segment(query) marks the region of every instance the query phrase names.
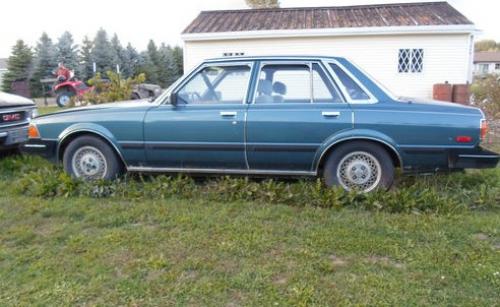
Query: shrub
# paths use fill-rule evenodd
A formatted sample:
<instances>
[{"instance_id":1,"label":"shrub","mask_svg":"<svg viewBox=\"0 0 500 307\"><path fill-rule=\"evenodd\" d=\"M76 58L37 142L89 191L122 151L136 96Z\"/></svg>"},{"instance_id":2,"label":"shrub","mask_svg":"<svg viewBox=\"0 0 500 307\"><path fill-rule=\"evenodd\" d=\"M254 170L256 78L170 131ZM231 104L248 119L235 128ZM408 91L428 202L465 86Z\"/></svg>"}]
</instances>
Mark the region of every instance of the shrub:
<instances>
[{"instance_id":1,"label":"shrub","mask_svg":"<svg viewBox=\"0 0 500 307\"><path fill-rule=\"evenodd\" d=\"M473 95L476 105L485 111L489 118L498 119L500 118L500 81L499 76L495 75L489 75L483 78L477 78L474 82L471 87L471 91Z\"/></svg>"},{"instance_id":2,"label":"shrub","mask_svg":"<svg viewBox=\"0 0 500 307\"><path fill-rule=\"evenodd\" d=\"M94 86L94 91L85 93L82 98L82 104L98 104L117 101L130 100L134 86L142 83L146 80L145 74L140 74L133 78L122 79L119 74L109 71L106 74L109 80L103 80L100 73L97 73L96 76L88 81L89 85Z\"/></svg>"},{"instance_id":3,"label":"shrub","mask_svg":"<svg viewBox=\"0 0 500 307\"><path fill-rule=\"evenodd\" d=\"M297 206L312 206L334 208L359 208L372 211L450 213L466 210L491 209L500 209L500 169L443 176L439 175L428 177L405 177L398 187L388 191L378 191L368 194L344 191L340 188L329 188L324 186L320 180L279 181L269 179L261 181L245 178L234 178L226 177L215 179L208 179L203 182L195 182L193 178L182 176L138 176L130 175L114 181L100 181L88 182L72 179L59 168L50 166L26 171L14 181L15 194L46 198L57 197L88 197L97 198L110 197L128 199L163 199L167 198L200 199L223 202L246 201Z\"/></svg>"}]
</instances>

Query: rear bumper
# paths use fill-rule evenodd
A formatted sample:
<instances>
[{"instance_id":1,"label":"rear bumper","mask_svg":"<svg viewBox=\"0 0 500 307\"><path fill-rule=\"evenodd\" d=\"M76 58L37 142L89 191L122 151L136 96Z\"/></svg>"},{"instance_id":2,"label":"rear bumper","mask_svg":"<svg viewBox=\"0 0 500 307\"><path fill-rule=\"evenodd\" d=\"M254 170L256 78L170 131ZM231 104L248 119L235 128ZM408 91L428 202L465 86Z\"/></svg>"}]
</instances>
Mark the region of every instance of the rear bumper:
<instances>
[{"instance_id":1,"label":"rear bumper","mask_svg":"<svg viewBox=\"0 0 500 307\"><path fill-rule=\"evenodd\" d=\"M478 169L485 168L495 168L499 161L500 155L494 152L483 149L479 147L471 150L466 150L454 151L450 152L448 165L450 169L461 169L474 168Z\"/></svg>"},{"instance_id":2,"label":"rear bumper","mask_svg":"<svg viewBox=\"0 0 500 307\"><path fill-rule=\"evenodd\" d=\"M23 153L38 155L51 161L56 162L57 158L56 149L57 151L57 141L53 140L34 139L30 139L28 142L23 144L20 148Z\"/></svg>"}]
</instances>

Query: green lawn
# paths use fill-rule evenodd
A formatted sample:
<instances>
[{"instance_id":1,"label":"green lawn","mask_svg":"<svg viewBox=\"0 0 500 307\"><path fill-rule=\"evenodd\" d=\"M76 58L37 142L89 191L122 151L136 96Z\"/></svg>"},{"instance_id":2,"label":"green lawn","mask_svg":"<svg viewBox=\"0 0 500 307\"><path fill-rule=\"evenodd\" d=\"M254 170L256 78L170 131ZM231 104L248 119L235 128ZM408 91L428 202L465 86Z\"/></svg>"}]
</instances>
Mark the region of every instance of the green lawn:
<instances>
[{"instance_id":1,"label":"green lawn","mask_svg":"<svg viewBox=\"0 0 500 307\"><path fill-rule=\"evenodd\" d=\"M398 187L387 194L361 199L338 196L339 205L323 206L312 197L338 197L323 189L314 189L315 182L268 182L232 180L194 182L164 178L128 178L116 183L85 184L74 182L40 159L7 157L0 160L0 306L39 305L121 305L144 306L180 305L199 306L341 306L346 305L395 306L499 306L500 278L500 169L441 176L399 180Z\"/></svg>"}]
</instances>

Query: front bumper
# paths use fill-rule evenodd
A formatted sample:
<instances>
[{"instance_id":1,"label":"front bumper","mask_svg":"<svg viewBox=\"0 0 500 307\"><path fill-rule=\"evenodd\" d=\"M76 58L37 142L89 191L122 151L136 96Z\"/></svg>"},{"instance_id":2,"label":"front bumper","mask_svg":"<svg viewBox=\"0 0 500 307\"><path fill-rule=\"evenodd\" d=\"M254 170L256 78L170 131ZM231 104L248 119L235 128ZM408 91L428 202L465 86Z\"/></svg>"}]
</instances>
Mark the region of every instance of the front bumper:
<instances>
[{"instance_id":1,"label":"front bumper","mask_svg":"<svg viewBox=\"0 0 500 307\"><path fill-rule=\"evenodd\" d=\"M0 127L0 149L5 148L11 148L17 146L22 143L26 142L28 139L28 125L19 125L21 126L16 126L5 128Z\"/></svg>"},{"instance_id":2,"label":"front bumper","mask_svg":"<svg viewBox=\"0 0 500 307\"><path fill-rule=\"evenodd\" d=\"M57 141L53 140L33 139L29 139L29 141L23 144L20 148L23 153L38 155L42 157L51 161L56 162L57 158Z\"/></svg>"},{"instance_id":3,"label":"front bumper","mask_svg":"<svg viewBox=\"0 0 500 307\"><path fill-rule=\"evenodd\" d=\"M482 148L478 147L478 148L467 150L454 151L450 152L448 164L450 169L462 169L473 168L477 169L488 168L495 168L499 161L500 155L494 152L486 150Z\"/></svg>"}]
</instances>

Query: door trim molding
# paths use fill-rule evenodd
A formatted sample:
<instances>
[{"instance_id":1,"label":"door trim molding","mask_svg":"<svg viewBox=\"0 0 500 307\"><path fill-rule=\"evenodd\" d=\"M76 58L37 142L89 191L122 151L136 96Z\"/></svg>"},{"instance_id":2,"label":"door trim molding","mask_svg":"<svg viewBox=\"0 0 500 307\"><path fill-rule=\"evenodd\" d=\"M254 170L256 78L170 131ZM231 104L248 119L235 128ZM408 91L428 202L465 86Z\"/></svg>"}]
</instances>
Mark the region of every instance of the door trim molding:
<instances>
[{"instance_id":1,"label":"door trim molding","mask_svg":"<svg viewBox=\"0 0 500 307\"><path fill-rule=\"evenodd\" d=\"M258 170L236 169L222 169L189 168L151 167L137 166L129 166L126 171L133 172L139 172L162 173L190 173L194 174L198 173L205 174L228 174L251 175L270 175L293 176L315 176L318 174L316 172L308 171L294 171L272 170Z\"/></svg>"}]
</instances>

